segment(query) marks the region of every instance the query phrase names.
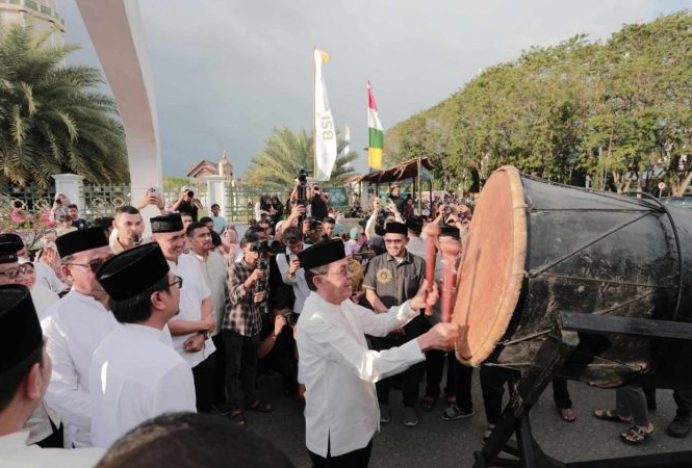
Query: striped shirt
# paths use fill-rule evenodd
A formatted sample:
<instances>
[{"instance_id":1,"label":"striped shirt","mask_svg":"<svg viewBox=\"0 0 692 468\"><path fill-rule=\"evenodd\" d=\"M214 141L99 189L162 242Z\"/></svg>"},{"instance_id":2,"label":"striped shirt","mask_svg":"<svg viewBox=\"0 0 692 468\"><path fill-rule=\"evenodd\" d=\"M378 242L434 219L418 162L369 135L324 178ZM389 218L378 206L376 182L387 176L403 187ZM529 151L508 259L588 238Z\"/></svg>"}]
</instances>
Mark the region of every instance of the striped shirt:
<instances>
[{"instance_id":1,"label":"striped shirt","mask_svg":"<svg viewBox=\"0 0 692 468\"><path fill-rule=\"evenodd\" d=\"M250 276L255 268L248 265L242 257L233 263L229 272L228 285L228 298L226 302L225 313L221 328L230 330L244 336L258 336L261 330L261 320L259 304L253 303L254 289L246 290L243 284Z\"/></svg>"}]
</instances>

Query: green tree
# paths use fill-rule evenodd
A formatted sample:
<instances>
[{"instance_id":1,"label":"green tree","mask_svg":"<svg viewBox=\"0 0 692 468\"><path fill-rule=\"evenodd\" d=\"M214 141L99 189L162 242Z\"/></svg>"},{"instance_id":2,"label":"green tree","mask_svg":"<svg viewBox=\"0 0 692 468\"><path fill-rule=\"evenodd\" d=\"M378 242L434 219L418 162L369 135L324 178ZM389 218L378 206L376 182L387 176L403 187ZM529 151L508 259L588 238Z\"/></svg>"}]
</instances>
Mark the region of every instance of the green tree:
<instances>
[{"instance_id":1,"label":"green tree","mask_svg":"<svg viewBox=\"0 0 692 468\"><path fill-rule=\"evenodd\" d=\"M292 187L299 170L305 169L312 173L314 156L313 137L307 134L305 130L294 132L285 127L280 129L274 129L268 138L262 151L253 157L245 178L248 183L252 185L274 186L283 189ZM337 159L329 183L333 185L343 184L348 177L354 174L350 163L359 157L354 151L344 155L344 150L347 145L345 141L338 139L337 146Z\"/></svg>"},{"instance_id":2,"label":"green tree","mask_svg":"<svg viewBox=\"0 0 692 468\"><path fill-rule=\"evenodd\" d=\"M128 177L124 132L118 118L115 103L108 97L97 91L103 80L98 70L89 67L64 65L65 58L78 47L72 45L48 46L49 33L36 35L28 27L14 26L0 32L0 183L33 184L43 188L51 183L51 174L70 172L84 176L89 182L124 182Z\"/></svg>"},{"instance_id":3,"label":"green tree","mask_svg":"<svg viewBox=\"0 0 692 468\"><path fill-rule=\"evenodd\" d=\"M385 133L385 153L391 162L418 156L431 156L437 170L447 177L464 179L469 171L477 181L487 178L492 171L503 164L513 164L524 172L560 182L582 185L589 176L595 187L624 191L636 187L651 192L661 178L678 194L684 192L692 179L692 39L692 13L681 11L642 25L626 25L604 43L587 41L585 35L578 35L552 47L533 47L515 60L489 67L447 99L398 123Z\"/></svg>"}]
</instances>

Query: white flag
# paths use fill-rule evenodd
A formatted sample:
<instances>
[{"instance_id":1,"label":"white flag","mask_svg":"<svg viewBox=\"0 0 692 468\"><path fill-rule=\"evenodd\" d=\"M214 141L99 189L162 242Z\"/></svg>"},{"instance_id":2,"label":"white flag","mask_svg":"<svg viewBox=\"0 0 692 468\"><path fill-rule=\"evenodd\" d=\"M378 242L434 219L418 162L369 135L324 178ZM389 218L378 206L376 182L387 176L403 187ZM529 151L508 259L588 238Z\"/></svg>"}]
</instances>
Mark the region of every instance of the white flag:
<instances>
[{"instance_id":1,"label":"white flag","mask_svg":"<svg viewBox=\"0 0 692 468\"><path fill-rule=\"evenodd\" d=\"M331 57L327 52L315 47L314 54L314 68L315 72L314 81L315 92L314 103L315 107L314 111L315 123L314 121L315 135L315 172L314 176L317 180L326 181L330 179L337 155L336 131L328 99L326 87L322 74L322 65L327 63Z\"/></svg>"}]
</instances>

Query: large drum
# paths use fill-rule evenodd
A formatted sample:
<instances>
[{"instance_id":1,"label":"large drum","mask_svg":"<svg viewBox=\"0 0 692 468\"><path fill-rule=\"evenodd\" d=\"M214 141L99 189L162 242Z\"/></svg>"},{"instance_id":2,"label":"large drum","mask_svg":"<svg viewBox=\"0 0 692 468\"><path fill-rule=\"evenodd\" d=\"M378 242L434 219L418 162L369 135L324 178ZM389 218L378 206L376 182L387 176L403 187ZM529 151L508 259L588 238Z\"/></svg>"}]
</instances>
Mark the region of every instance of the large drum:
<instances>
[{"instance_id":1,"label":"large drum","mask_svg":"<svg viewBox=\"0 0 692 468\"><path fill-rule=\"evenodd\" d=\"M664 207L655 200L600 193L561 185L521 175L510 165L496 171L488 180L478 200L460 271L459 293L454 307L453 322L463 326L465 337L456 344L457 359L469 365L494 364L520 370L533 366L537 352L544 340L554 337L555 314L559 311L692 322L692 211ZM689 342L663 342L641 337L581 333L578 349L559 373L563 376L604 387L612 387L660 374L669 382L692 381L692 347Z\"/></svg>"}]
</instances>

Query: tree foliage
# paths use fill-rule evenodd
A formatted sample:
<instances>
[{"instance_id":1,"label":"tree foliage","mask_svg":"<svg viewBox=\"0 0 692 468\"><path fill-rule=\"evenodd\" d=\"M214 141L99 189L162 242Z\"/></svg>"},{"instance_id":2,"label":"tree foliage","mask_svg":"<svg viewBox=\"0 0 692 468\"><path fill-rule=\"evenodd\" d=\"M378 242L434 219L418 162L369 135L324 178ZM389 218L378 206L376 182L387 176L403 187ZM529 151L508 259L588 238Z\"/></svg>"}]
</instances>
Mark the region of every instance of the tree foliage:
<instances>
[{"instance_id":1,"label":"tree foliage","mask_svg":"<svg viewBox=\"0 0 692 468\"><path fill-rule=\"evenodd\" d=\"M692 178L692 13L681 11L642 25L626 25L603 43L589 41L581 34L552 47L535 47L525 52L516 60L490 67L448 99L397 124L385 135L385 154L394 162L418 156L432 156L443 172L457 178L463 171L470 171L477 180L487 178L491 171L504 164L512 164L525 172L560 182L583 185L588 175L595 187L626 191L633 183L650 192L661 179L667 181L678 194L684 191Z\"/></svg>"},{"instance_id":2,"label":"tree foliage","mask_svg":"<svg viewBox=\"0 0 692 468\"><path fill-rule=\"evenodd\" d=\"M294 132L285 127L278 129L274 129L268 138L262 151L253 157L245 178L248 183L254 185L275 186L283 189L292 187L299 170L304 169L311 173L313 169L314 150L313 143L313 137L307 134L305 130ZM337 143L337 159L329 183L334 185L343 184L348 177L354 174L351 164L358 157L356 152L343 153L348 143L343 140L339 139Z\"/></svg>"},{"instance_id":3,"label":"tree foliage","mask_svg":"<svg viewBox=\"0 0 692 468\"><path fill-rule=\"evenodd\" d=\"M51 174L70 172L84 176L88 182L122 182L128 178L124 132L121 124L117 119L117 109L112 99L96 91L103 81L98 70L90 67L64 65L64 60L77 46L48 46L49 33L35 35L29 27L14 26L0 31L0 179L2 183L31 184L44 187L51 183Z\"/></svg>"}]
</instances>

